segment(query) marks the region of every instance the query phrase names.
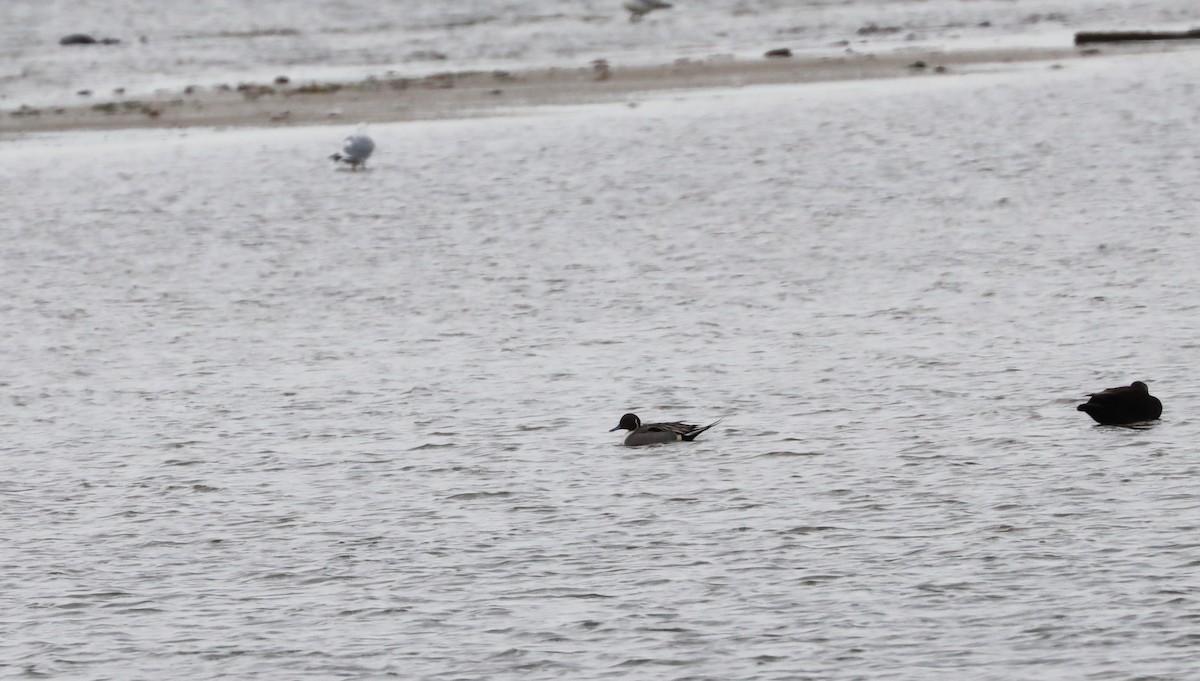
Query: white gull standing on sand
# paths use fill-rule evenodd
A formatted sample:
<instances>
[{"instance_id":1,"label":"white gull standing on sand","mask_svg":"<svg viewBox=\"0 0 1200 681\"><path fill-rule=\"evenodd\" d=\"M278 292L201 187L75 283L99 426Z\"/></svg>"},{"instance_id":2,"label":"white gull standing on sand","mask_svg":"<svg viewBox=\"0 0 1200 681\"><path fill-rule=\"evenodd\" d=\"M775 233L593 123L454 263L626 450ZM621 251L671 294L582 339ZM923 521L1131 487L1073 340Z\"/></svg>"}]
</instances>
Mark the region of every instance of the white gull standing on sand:
<instances>
[{"instance_id":1,"label":"white gull standing on sand","mask_svg":"<svg viewBox=\"0 0 1200 681\"><path fill-rule=\"evenodd\" d=\"M365 163L374 151L375 144L365 131L365 123L358 127L357 132L345 138L341 152L333 154L329 157L336 162L344 162L350 164L352 170L356 170L361 165L365 167Z\"/></svg>"},{"instance_id":2,"label":"white gull standing on sand","mask_svg":"<svg viewBox=\"0 0 1200 681\"><path fill-rule=\"evenodd\" d=\"M664 9L672 7L672 4L659 0L624 0L622 4L625 8L631 12L630 21L635 22L640 21L644 15L656 9Z\"/></svg>"}]
</instances>

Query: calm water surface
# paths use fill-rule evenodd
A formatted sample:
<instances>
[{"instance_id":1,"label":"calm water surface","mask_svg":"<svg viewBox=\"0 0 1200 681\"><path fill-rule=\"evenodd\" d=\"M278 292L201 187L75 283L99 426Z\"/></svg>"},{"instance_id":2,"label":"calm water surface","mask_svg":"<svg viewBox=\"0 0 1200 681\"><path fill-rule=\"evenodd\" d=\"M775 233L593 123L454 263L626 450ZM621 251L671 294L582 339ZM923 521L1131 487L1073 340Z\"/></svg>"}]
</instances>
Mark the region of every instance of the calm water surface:
<instances>
[{"instance_id":1,"label":"calm water surface","mask_svg":"<svg viewBox=\"0 0 1200 681\"><path fill-rule=\"evenodd\" d=\"M336 172L326 159L347 129L92 133L23 138L0 145L3 195L0 414L0 674L9 677L132 678L1189 679L1197 666L1200 515L1197 366L1200 60L1187 53L1036 66L1019 73L740 91L470 121L375 126L378 151L367 172ZM1145 379L1166 404L1163 420L1146 429L1101 428L1073 409L1086 391ZM610 428L629 410L649 419L726 420L692 444L626 450Z\"/></svg>"}]
</instances>

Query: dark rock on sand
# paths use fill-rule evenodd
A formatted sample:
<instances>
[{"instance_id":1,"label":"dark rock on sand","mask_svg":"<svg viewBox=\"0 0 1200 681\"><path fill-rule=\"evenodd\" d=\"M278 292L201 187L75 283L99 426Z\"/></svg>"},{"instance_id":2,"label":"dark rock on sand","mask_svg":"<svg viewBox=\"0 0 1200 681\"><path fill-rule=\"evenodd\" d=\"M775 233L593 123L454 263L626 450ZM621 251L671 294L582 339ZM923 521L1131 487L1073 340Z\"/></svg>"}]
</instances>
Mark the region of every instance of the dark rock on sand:
<instances>
[{"instance_id":1,"label":"dark rock on sand","mask_svg":"<svg viewBox=\"0 0 1200 681\"><path fill-rule=\"evenodd\" d=\"M97 39L89 34L71 34L64 37L59 40L60 45L68 46L75 45L93 45L97 44L108 45L120 44L120 39L110 38Z\"/></svg>"}]
</instances>

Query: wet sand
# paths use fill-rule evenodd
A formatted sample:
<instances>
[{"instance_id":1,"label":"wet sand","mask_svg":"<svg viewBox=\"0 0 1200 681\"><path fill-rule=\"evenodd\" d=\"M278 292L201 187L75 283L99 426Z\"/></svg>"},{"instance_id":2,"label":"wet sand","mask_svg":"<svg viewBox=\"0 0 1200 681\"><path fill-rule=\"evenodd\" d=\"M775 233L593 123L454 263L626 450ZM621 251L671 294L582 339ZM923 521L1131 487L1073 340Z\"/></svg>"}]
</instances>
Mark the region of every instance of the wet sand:
<instances>
[{"instance_id":1,"label":"wet sand","mask_svg":"<svg viewBox=\"0 0 1200 681\"><path fill-rule=\"evenodd\" d=\"M1005 69L1047 61L1049 68L1098 54L1138 54L1197 48L1193 45L1131 44L1104 48L995 49L966 51L901 50L884 54L849 53L837 56L800 56L750 59L727 57L679 61L666 65L628 67L600 62L577 68L556 68L509 72L497 71L447 72L419 78L386 77L347 83L323 83L290 79L286 82L240 84L160 93L153 98L97 99L70 106L35 108L21 106L0 111L0 134L78 130L169 127L242 127L444 119L500 115L531 106L583 104L626 101L648 93L773 84L788 84L910 77L951 77L956 74Z\"/></svg>"}]
</instances>

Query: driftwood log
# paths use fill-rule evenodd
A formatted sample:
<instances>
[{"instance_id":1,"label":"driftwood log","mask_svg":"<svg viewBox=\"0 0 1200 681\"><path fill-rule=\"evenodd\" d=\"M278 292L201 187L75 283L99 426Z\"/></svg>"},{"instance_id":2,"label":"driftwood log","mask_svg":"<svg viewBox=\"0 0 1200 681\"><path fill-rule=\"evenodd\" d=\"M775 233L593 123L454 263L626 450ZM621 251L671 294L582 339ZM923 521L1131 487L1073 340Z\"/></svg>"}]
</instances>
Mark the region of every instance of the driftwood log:
<instances>
[{"instance_id":1,"label":"driftwood log","mask_svg":"<svg viewBox=\"0 0 1200 681\"><path fill-rule=\"evenodd\" d=\"M1100 43L1139 41L1184 40L1200 40L1200 29L1193 29L1186 31L1165 32L1155 31L1111 31L1077 32L1074 39L1076 45Z\"/></svg>"}]
</instances>

